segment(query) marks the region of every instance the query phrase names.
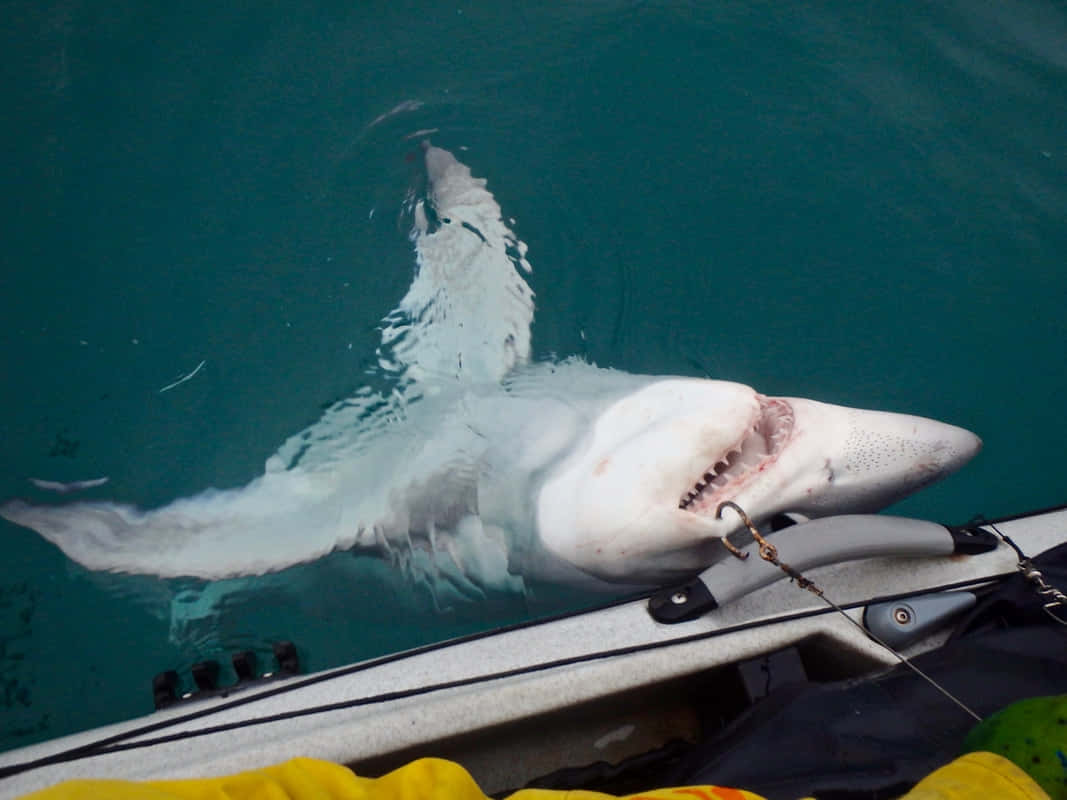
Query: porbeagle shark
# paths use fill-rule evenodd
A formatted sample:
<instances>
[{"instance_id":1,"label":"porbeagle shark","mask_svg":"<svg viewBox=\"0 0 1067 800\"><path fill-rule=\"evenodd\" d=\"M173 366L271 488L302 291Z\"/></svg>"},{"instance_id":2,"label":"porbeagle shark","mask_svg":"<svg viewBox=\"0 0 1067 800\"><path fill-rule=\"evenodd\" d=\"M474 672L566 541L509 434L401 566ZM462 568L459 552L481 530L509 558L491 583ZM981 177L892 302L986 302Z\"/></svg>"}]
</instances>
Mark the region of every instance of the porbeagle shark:
<instances>
[{"instance_id":1,"label":"porbeagle shark","mask_svg":"<svg viewBox=\"0 0 1067 800\"><path fill-rule=\"evenodd\" d=\"M149 511L106 501L42 506L14 500L0 507L1 516L36 531L75 561L93 570L216 579L273 572L342 549L375 551L402 565L459 572L478 586L521 590L523 577L659 585L695 574L720 556L719 540L741 526L736 514L715 518L720 503L732 499L758 523L782 511L812 516L879 510L958 469L980 450L979 437L959 427L915 416L840 407L806 399L768 397L745 385L717 380L632 375L575 360L529 363L533 302L525 244L515 236L488 187L447 150L424 144L427 192L412 208L416 275L407 295L383 321L378 363L385 389L365 389L328 409L320 420L290 439L267 461L265 472L242 488L207 491Z\"/></svg>"}]
</instances>

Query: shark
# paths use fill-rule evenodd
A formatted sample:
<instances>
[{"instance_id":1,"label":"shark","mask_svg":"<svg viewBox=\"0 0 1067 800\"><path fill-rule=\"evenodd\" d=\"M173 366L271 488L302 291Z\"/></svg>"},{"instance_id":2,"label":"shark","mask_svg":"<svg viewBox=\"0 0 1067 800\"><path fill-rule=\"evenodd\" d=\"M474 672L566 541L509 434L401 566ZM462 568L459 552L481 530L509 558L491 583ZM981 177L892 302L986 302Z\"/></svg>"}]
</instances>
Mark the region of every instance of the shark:
<instances>
[{"instance_id":1,"label":"shark","mask_svg":"<svg viewBox=\"0 0 1067 800\"><path fill-rule=\"evenodd\" d=\"M416 267L412 285L382 323L375 372L382 380L329 407L319 420L286 441L268 458L263 473L241 488L211 489L148 511L119 502L87 501L41 505L14 499L0 506L0 517L35 531L88 570L214 580L271 573L342 550L378 554L403 568L487 588L522 592L525 579L604 585L662 585L697 573L722 556L721 540L741 527L737 516L715 513L726 500L739 504L758 525L785 511L810 517L880 510L957 470L979 451L982 440L963 428L919 416L845 407L803 398L767 396L741 383L683 376L634 375L571 358L535 362L530 358L534 302L527 251L488 186L451 152L424 141L425 190L407 199Z\"/></svg>"}]
</instances>

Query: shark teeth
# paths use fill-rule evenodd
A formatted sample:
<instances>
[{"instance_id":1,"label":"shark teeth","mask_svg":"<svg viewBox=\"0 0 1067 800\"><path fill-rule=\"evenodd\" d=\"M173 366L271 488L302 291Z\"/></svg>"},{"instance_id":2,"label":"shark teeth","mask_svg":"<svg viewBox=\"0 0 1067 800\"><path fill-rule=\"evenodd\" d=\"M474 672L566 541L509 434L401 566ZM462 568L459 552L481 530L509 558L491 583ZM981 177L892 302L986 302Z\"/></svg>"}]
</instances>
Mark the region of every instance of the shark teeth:
<instances>
[{"instance_id":1,"label":"shark teeth","mask_svg":"<svg viewBox=\"0 0 1067 800\"><path fill-rule=\"evenodd\" d=\"M685 510L690 508L698 499L715 496L729 486L738 484L767 461L777 456L792 432L794 417L791 407L783 400L771 399L760 396L760 416L738 444L727 452L707 470L679 500L679 508Z\"/></svg>"}]
</instances>

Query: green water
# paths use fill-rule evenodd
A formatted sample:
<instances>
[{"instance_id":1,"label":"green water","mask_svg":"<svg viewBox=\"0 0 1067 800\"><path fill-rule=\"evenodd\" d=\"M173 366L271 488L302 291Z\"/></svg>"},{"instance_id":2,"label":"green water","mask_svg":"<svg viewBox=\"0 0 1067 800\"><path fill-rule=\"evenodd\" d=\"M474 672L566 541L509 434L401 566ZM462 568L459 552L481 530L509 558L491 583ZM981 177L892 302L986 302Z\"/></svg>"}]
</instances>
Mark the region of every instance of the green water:
<instances>
[{"instance_id":1,"label":"green water","mask_svg":"<svg viewBox=\"0 0 1067 800\"><path fill-rule=\"evenodd\" d=\"M5 3L0 48L5 112L0 157L3 233L0 426L5 446L0 495L46 500L25 479L112 478L95 495L149 506L204 489L245 484L280 443L360 385L377 341L376 323L406 291L414 264L401 204L417 177L416 132L424 129L485 178L529 250L538 307L533 342L538 356L578 354L629 371L711 376L748 382L765 392L922 414L961 424L983 435L986 451L960 474L906 502L899 511L949 522L1026 511L1067 501L1063 466L1067 274L1067 11L1054 2L805 3L363 4L16 2ZM11 747L151 711L150 676L249 646L265 655L276 638L295 638L307 668L319 669L579 603L543 588L535 601L504 597L437 610L425 590L403 583L384 564L343 554L275 576L236 584L218 615L174 631L169 602L187 584L91 574L29 531L2 523L5 557L0 564L0 747ZM170 392L157 391L203 362L200 374Z\"/></svg>"}]
</instances>

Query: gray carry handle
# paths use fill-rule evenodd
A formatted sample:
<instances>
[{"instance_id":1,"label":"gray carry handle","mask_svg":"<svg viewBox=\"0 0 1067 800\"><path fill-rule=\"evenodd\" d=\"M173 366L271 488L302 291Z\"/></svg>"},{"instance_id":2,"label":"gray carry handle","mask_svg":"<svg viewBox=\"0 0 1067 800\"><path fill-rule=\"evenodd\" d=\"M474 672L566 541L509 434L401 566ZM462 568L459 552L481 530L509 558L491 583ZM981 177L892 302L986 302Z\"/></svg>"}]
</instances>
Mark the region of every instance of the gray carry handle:
<instances>
[{"instance_id":1,"label":"gray carry handle","mask_svg":"<svg viewBox=\"0 0 1067 800\"><path fill-rule=\"evenodd\" d=\"M876 515L844 515L816 520L787 528L771 538L779 549L779 559L801 574L814 567L867 558L891 556L944 556L954 553L955 544L950 531L944 526L931 522L906 518ZM743 549L751 555L743 562L731 557L724 559L702 572L698 577L709 589L720 606L785 577L785 573L778 567L760 557L755 542Z\"/></svg>"},{"instance_id":2,"label":"gray carry handle","mask_svg":"<svg viewBox=\"0 0 1067 800\"><path fill-rule=\"evenodd\" d=\"M996 537L981 531L965 531L922 520L881 515L842 515L815 520L789 527L773 535L770 540L778 547L780 560L801 573L814 567L873 557L934 556L984 552L996 548ZM649 600L649 611L657 621L669 623L689 620L785 577L785 573L777 566L759 557L759 545L754 542L742 549L750 556L744 561L729 556L710 567L685 585L658 593Z\"/></svg>"}]
</instances>

